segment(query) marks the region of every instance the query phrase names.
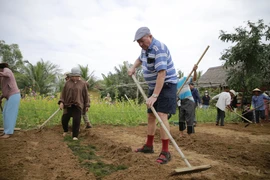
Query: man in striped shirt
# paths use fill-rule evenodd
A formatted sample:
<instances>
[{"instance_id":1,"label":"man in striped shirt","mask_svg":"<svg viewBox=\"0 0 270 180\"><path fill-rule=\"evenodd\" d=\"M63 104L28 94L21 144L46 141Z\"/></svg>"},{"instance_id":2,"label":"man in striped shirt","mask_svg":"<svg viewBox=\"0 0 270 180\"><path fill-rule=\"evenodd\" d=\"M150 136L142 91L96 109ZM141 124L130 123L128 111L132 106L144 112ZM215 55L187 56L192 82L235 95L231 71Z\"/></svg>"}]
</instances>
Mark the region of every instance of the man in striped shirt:
<instances>
[{"instance_id":1,"label":"man in striped shirt","mask_svg":"<svg viewBox=\"0 0 270 180\"><path fill-rule=\"evenodd\" d=\"M153 113L150 108L153 106L168 130L170 130L168 119L168 114L175 114L176 110L176 92L177 76L171 56L170 52L166 45L154 38L150 32L149 28L145 27L141 27L136 32L134 41L137 41L140 47L142 48L140 56L137 59L132 67L127 71L130 76L134 74L137 67L142 66L144 78L149 87L148 94L148 98L146 102L148 109L148 119L147 140L143 147L136 150L135 152L150 153L154 152L153 148L153 144L156 127L156 119ZM161 164L166 164L172 158L168 149L169 143L169 139L164 129L161 127L162 150L157 160L157 162Z\"/></svg>"}]
</instances>

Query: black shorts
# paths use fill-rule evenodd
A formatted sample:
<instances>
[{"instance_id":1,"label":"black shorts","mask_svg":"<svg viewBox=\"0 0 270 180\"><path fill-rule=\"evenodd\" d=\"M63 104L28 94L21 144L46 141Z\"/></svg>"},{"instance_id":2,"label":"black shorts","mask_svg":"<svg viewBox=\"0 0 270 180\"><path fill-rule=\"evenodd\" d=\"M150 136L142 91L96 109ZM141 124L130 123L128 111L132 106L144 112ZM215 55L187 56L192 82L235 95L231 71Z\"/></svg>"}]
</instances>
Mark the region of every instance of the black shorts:
<instances>
[{"instance_id":1,"label":"black shorts","mask_svg":"<svg viewBox=\"0 0 270 180\"><path fill-rule=\"evenodd\" d=\"M176 84L168 83L164 83L163 87L158 97L156 102L153 105L156 111L159 112L169 114L176 114L177 98L176 92L177 94L177 88ZM149 90L148 93L148 97L150 97L153 93L154 90ZM151 108L148 108L147 112L149 113L153 113L152 112Z\"/></svg>"}]
</instances>

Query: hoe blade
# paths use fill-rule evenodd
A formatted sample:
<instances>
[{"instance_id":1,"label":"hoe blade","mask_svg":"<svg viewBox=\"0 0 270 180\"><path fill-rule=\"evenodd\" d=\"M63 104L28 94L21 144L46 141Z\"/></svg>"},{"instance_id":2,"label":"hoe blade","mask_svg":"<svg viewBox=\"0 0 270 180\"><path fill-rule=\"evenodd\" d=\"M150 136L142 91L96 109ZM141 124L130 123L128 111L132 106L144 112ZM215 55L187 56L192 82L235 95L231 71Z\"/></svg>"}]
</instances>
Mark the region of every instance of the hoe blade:
<instances>
[{"instance_id":1,"label":"hoe blade","mask_svg":"<svg viewBox=\"0 0 270 180\"><path fill-rule=\"evenodd\" d=\"M203 171L207 170L211 168L211 165L204 165L200 166L195 166L183 168L178 168L173 171L171 175L180 175L194 173Z\"/></svg>"}]
</instances>

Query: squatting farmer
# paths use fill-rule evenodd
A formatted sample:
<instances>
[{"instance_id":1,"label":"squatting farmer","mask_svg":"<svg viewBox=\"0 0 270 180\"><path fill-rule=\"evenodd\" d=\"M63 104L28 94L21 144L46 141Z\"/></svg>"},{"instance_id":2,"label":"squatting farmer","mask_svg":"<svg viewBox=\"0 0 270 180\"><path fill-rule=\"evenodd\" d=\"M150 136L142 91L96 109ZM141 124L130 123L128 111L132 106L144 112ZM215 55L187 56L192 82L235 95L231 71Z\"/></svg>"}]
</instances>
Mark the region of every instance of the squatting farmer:
<instances>
[{"instance_id":1,"label":"squatting farmer","mask_svg":"<svg viewBox=\"0 0 270 180\"><path fill-rule=\"evenodd\" d=\"M176 110L176 92L177 76L173 61L169 50L166 45L161 42L153 37L148 27L140 27L136 32L134 41L137 41L139 45L142 49L140 55L133 65L128 71L128 75L130 76L135 73L136 67L142 66L144 76L145 80L148 85L148 98L146 102L148 115L147 139L145 144L140 148L139 148L134 152L150 153L154 152L153 148L153 144L156 127L156 119L151 109L152 105L154 107L163 122L168 130L170 130L168 119L168 114L175 114ZM159 156L156 161L161 164L165 164L171 159L171 155L168 148L169 144L169 139L164 129L161 127L160 131L160 135L162 140L162 147L161 152Z\"/></svg>"}]
</instances>

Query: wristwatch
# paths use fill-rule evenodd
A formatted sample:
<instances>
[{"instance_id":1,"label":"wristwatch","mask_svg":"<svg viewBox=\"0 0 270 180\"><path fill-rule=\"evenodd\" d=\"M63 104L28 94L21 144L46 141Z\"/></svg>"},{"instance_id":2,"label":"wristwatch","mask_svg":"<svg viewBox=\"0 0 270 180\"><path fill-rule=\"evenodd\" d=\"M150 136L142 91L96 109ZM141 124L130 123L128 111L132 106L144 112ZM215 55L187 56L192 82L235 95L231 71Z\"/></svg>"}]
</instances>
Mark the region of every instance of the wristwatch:
<instances>
[{"instance_id":1,"label":"wristwatch","mask_svg":"<svg viewBox=\"0 0 270 180\"><path fill-rule=\"evenodd\" d=\"M152 94L152 97L157 98L158 98L158 95L156 94Z\"/></svg>"}]
</instances>

